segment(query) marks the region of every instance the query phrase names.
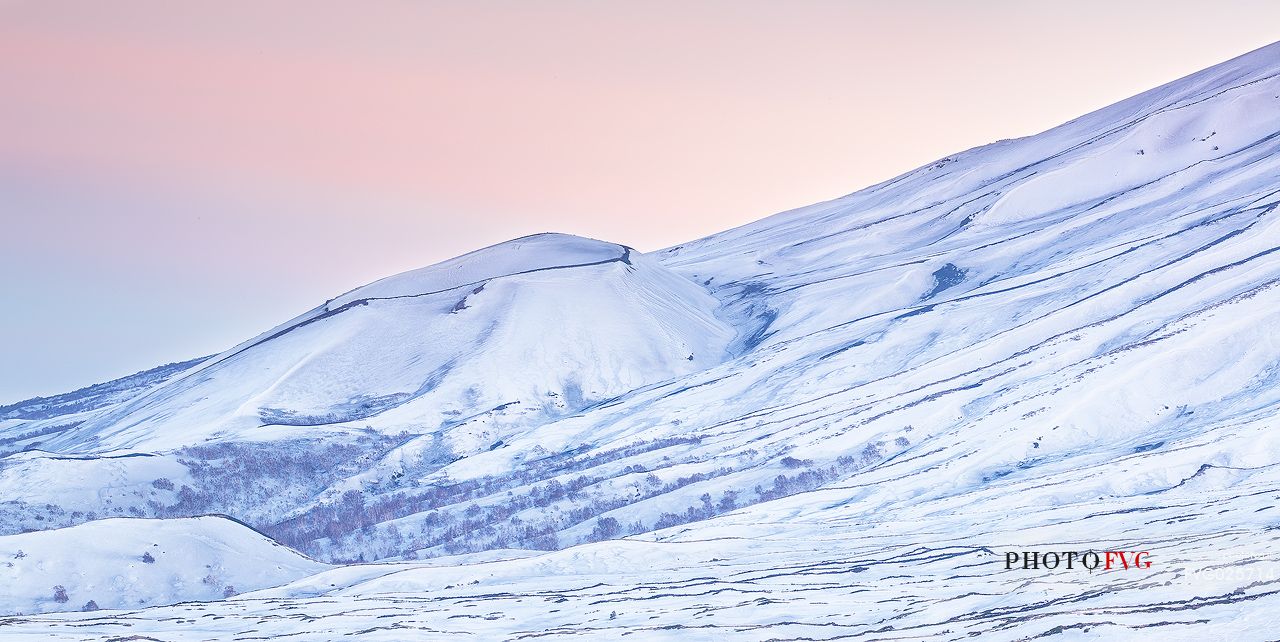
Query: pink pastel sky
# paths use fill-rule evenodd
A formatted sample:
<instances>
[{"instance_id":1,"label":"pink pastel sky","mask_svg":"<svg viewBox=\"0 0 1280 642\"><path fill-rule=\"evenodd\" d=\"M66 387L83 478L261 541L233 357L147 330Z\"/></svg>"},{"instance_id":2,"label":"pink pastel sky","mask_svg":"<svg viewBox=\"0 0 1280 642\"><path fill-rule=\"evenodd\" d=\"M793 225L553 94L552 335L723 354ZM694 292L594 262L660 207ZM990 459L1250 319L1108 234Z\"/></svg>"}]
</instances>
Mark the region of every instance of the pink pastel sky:
<instances>
[{"instance_id":1,"label":"pink pastel sky","mask_svg":"<svg viewBox=\"0 0 1280 642\"><path fill-rule=\"evenodd\" d=\"M166 362L219 351L356 285L516 236L554 229L653 250L864 187L967 147L1036 132L1146 89L1269 43L1280 35L1280 1L878 2L690 2L112 1L0 0L0 403L71 389Z\"/></svg>"}]
</instances>

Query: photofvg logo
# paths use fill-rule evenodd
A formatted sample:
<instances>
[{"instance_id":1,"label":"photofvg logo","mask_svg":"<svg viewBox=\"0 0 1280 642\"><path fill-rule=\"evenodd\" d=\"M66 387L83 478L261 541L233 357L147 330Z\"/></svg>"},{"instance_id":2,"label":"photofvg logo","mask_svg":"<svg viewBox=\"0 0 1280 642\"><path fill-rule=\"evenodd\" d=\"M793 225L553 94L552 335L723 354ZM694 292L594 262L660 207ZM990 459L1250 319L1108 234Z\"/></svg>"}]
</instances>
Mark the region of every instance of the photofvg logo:
<instances>
[{"instance_id":1,"label":"photofvg logo","mask_svg":"<svg viewBox=\"0 0 1280 642\"><path fill-rule=\"evenodd\" d=\"M1053 551L1045 552L1031 550L1005 552L1005 569L1021 568L1027 570L1055 570L1059 568L1069 569L1102 570L1106 571L1115 570L1145 569L1151 567L1148 551Z\"/></svg>"}]
</instances>

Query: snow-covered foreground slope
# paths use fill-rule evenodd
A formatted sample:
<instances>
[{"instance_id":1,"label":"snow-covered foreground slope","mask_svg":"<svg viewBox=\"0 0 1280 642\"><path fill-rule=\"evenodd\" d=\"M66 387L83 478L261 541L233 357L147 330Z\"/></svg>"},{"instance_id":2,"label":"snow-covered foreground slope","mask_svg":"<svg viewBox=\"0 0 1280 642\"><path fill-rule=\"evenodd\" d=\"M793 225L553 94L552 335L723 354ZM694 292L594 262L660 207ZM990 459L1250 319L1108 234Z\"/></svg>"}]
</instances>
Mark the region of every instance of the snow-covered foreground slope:
<instances>
[{"instance_id":1,"label":"snow-covered foreground slope","mask_svg":"<svg viewBox=\"0 0 1280 642\"><path fill-rule=\"evenodd\" d=\"M106 519L64 529L0 537L0 612L11 614L129 608L170 604L181 601L220 599L245 591L274 586L327 569L326 565L308 559L231 520L219 516L170 520Z\"/></svg>"},{"instance_id":2,"label":"snow-covered foreground slope","mask_svg":"<svg viewBox=\"0 0 1280 642\"><path fill-rule=\"evenodd\" d=\"M1022 640L1061 634L1067 639L1131 639L1153 630L1166 640L1268 640L1276 629L1280 596L1274 585L1280 566L1275 533L1251 532L1246 514L1275 502L1267 484L1248 484L1231 493L1214 493L1207 501L1227 515L1207 530L1205 521L1188 520L1187 498L1150 502L1121 502L1101 511L1083 504L1033 513L949 515L925 521L888 518L874 523L782 519L813 509L798 497L778 501L770 517L749 511L708 522L661 542L626 540L595 543L529 558L477 563L467 560L343 567L224 602L102 614L90 621L57 617L0 619L0 633L18 639L83 639L142 632L167 641L260 636L324 641L339 636L373 640L434 639L676 639L700 640L965 639ZM1140 571L1031 571L1004 568L1002 552L1045 543L1069 550L1099 545L1141 547L1152 554L1153 567ZM845 495L842 489L817 492L809 501L829 502Z\"/></svg>"},{"instance_id":3,"label":"snow-covered foreground slope","mask_svg":"<svg viewBox=\"0 0 1280 642\"><path fill-rule=\"evenodd\" d=\"M225 511L325 561L397 560L397 564L348 566L226 603L169 607L85 622L67 617L0 621L0 634L110 635L122 621L166 639L301 633L301 639L439 637L519 638L552 635L776 639L1025 639L1044 635L1126 639L1150 630L1170 639L1262 639L1278 628L1280 453L1280 164L1280 45L1273 45L1028 138L973 149L851 195L646 256L610 244L550 236L556 258L532 260L505 246L370 285L114 406L85 413L33 451L0 459L0 510L23 529L86 519L95 472L63 485L60 472L104 470L121 482L97 516L126 510L160 517ZM1150 568L1103 571L1004 568L1005 553L1023 551L1149 551ZM586 309L586 323L568 315L598 283L626 305ZM399 305L422 305L440 335L417 337ZM13 419L5 434L48 429L59 418ZM56 480L32 489L22 479Z\"/></svg>"}]
</instances>

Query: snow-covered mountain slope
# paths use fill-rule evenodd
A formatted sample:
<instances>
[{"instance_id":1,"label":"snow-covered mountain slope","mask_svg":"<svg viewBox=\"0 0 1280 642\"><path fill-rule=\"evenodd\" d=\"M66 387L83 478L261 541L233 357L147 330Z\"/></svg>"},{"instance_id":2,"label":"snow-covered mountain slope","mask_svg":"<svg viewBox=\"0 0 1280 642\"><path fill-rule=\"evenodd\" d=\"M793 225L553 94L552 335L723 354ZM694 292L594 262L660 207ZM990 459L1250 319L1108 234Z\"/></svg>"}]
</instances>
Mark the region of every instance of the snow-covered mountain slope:
<instances>
[{"instance_id":1,"label":"snow-covered mountain slope","mask_svg":"<svg viewBox=\"0 0 1280 642\"><path fill-rule=\"evenodd\" d=\"M306 558L229 519L218 516L170 520L104 519L64 529L0 537L0 613L13 614L130 608L170 604L181 601L220 599L242 592L278 585L325 570L327 566Z\"/></svg>"},{"instance_id":2,"label":"snow-covered mountain slope","mask_svg":"<svg viewBox=\"0 0 1280 642\"><path fill-rule=\"evenodd\" d=\"M203 363L49 441L45 448L73 449L170 448L198 443L209 437L271 438L274 426L371 425L388 432L424 432L469 422L485 424L460 436L462 449L487 448L513 426L574 411L629 390L720 363L733 331L712 315L717 302L703 291L629 248L567 235L543 234L511 241L423 269L384 279L346 294Z\"/></svg>"},{"instance_id":3,"label":"snow-covered mountain slope","mask_svg":"<svg viewBox=\"0 0 1280 642\"><path fill-rule=\"evenodd\" d=\"M95 410L120 403L173 376L197 365L209 357L204 357L181 362L168 364L104 383L92 385L72 392L48 397L39 397L6 406L0 406L0 420L39 419L64 416L76 413Z\"/></svg>"},{"instance_id":4,"label":"snow-covered mountain slope","mask_svg":"<svg viewBox=\"0 0 1280 642\"><path fill-rule=\"evenodd\" d=\"M112 508L168 517L222 511L327 562L398 558L398 565L351 566L216 608L224 631L246 631L285 605L301 613L273 634L418 628L444 634L617 636L622 630L705 639L857 636L1020 639L1051 634L1120 638L1153 628L1167 637L1253 637L1280 596L1274 505L1280 497L1280 445L1272 430L1280 413L1280 45L1272 45L1034 136L970 150L853 194L645 256L618 246L554 236L546 258L531 259L505 245L367 286L89 418L32 452L0 459L0 508L23 523L73 524L87 494L78 485L20 488L22 478L57 480L60 472L103 465L133 490L114 494ZM1004 569L1003 552L1025 550L1150 550L1152 567L1120 574ZM600 282L627 304L563 316ZM420 312L444 333L425 343L395 331ZM189 608L131 614L175 639L184 635L158 618L190 616ZM440 559L416 569L413 559L483 551L510 560ZM633 376L615 365L578 378L600 358L611 364L639 363ZM501 553L507 549L561 549L540 557ZM490 325L522 332L484 334Z\"/></svg>"},{"instance_id":5,"label":"snow-covered mountain slope","mask_svg":"<svg viewBox=\"0 0 1280 642\"><path fill-rule=\"evenodd\" d=\"M181 362L168 364L111 381L86 387L72 392L50 397L40 397L0 407L0 456L39 448L56 435L75 428L88 418L131 399L164 382L175 375L192 368L208 358L204 357Z\"/></svg>"}]
</instances>

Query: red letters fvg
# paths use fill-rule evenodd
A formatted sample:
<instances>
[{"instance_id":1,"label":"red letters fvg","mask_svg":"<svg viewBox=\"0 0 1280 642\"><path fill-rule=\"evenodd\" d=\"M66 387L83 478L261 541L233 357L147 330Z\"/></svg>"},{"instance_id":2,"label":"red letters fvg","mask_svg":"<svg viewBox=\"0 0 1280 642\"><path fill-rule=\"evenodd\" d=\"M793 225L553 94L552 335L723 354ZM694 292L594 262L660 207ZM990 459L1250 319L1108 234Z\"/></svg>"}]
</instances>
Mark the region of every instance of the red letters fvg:
<instances>
[{"instance_id":1,"label":"red letters fvg","mask_svg":"<svg viewBox=\"0 0 1280 642\"><path fill-rule=\"evenodd\" d=\"M1020 565L1024 570L1054 570L1058 568L1073 569L1080 567L1092 571L1100 567L1104 570L1117 570L1146 569L1152 565L1148 559L1149 551L1105 551L1101 552L1091 551L1052 551L1048 552L1032 551L1012 551L1005 554L1006 569L1012 569Z\"/></svg>"}]
</instances>

